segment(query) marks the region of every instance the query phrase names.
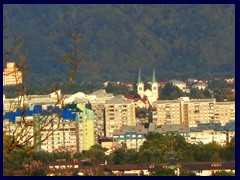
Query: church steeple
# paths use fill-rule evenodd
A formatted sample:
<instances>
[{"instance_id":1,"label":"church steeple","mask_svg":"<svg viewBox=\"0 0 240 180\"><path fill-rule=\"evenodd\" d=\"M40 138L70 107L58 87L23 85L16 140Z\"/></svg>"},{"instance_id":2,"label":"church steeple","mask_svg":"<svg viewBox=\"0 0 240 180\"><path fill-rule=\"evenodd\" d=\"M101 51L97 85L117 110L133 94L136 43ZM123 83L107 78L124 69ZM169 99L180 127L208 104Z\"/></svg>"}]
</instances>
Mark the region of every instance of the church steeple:
<instances>
[{"instance_id":1,"label":"church steeple","mask_svg":"<svg viewBox=\"0 0 240 180\"><path fill-rule=\"evenodd\" d=\"M139 67L138 79L138 83L136 84L138 84L142 83L141 76L141 72Z\"/></svg>"},{"instance_id":2,"label":"church steeple","mask_svg":"<svg viewBox=\"0 0 240 180\"><path fill-rule=\"evenodd\" d=\"M152 99L150 100L155 101L158 99L158 84L156 80L155 71L155 69L153 69L152 84L152 88L151 86L152 92L152 98L151 96Z\"/></svg>"},{"instance_id":3,"label":"church steeple","mask_svg":"<svg viewBox=\"0 0 240 180\"><path fill-rule=\"evenodd\" d=\"M141 79L141 72L139 67L138 81L137 86L137 92L140 96L142 99L144 96L144 84Z\"/></svg>"},{"instance_id":4,"label":"church steeple","mask_svg":"<svg viewBox=\"0 0 240 180\"><path fill-rule=\"evenodd\" d=\"M155 73L155 69L153 69L152 84L158 82L156 80Z\"/></svg>"}]
</instances>

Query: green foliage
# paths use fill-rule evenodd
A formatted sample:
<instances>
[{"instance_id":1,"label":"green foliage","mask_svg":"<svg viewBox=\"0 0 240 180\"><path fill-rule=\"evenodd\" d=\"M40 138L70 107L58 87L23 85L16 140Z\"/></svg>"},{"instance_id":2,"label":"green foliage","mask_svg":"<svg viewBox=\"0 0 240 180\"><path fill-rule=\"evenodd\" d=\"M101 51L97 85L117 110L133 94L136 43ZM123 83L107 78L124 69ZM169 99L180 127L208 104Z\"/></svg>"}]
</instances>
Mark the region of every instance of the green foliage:
<instances>
[{"instance_id":1,"label":"green foliage","mask_svg":"<svg viewBox=\"0 0 240 180\"><path fill-rule=\"evenodd\" d=\"M235 160L235 137L233 137L228 145L225 147L224 156L226 159L226 160L230 161Z\"/></svg>"},{"instance_id":2,"label":"green foliage","mask_svg":"<svg viewBox=\"0 0 240 180\"><path fill-rule=\"evenodd\" d=\"M106 157L105 153L106 149L103 148L99 145L95 145L93 146L88 150L84 150L82 153L83 157L93 159L106 159Z\"/></svg>"},{"instance_id":3,"label":"green foliage","mask_svg":"<svg viewBox=\"0 0 240 180\"><path fill-rule=\"evenodd\" d=\"M151 176L176 176L175 171L172 169L160 169L156 171L151 174Z\"/></svg>"},{"instance_id":4,"label":"green foliage","mask_svg":"<svg viewBox=\"0 0 240 180\"><path fill-rule=\"evenodd\" d=\"M199 88L193 88L189 90L191 91L190 92L189 97L192 99L203 99L204 98L203 93L203 91L198 89Z\"/></svg>"},{"instance_id":5,"label":"green foliage","mask_svg":"<svg viewBox=\"0 0 240 180\"><path fill-rule=\"evenodd\" d=\"M3 4L3 19L4 25L7 29L8 35L4 36L4 53L9 46L6 42L7 38L17 34L24 38L26 46L24 47L28 54L27 62L31 70L26 80L28 83L45 85L43 84L47 82L64 82L64 74L66 67L62 66L58 61L59 57L63 57L64 52L68 51L70 43L65 38L68 33L75 29L79 29L81 34L81 43L80 47L84 54L84 59L77 71L75 82L77 84L84 81L104 81L108 80L121 81L135 81L138 69L138 66L142 66L147 73L143 72L145 79L151 80L151 76L152 68L155 67L157 79L162 80L191 77L201 78L220 77L233 77L235 73L235 5L201 4L183 4L171 5L165 4L161 5L151 4L92 5L39 5ZM65 22L71 22L67 26ZM177 95L173 93L172 96Z\"/></svg>"},{"instance_id":6,"label":"green foliage","mask_svg":"<svg viewBox=\"0 0 240 180\"><path fill-rule=\"evenodd\" d=\"M47 176L47 174L45 170L46 169L40 168L34 168L34 169L27 172L26 173L25 175L30 176Z\"/></svg>"},{"instance_id":7,"label":"green foliage","mask_svg":"<svg viewBox=\"0 0 240 180\"><path fill-rule=\"evenodd\" d=\"M117 149L116 149L113 154L113 158L112 156L113 160L113 163L116 164L124 164L125 162L125 156L126 158L125 153L125 149L121 148Z\"/></svg>"},{"instance_id":8,"label":"green foliage","mask_svg":"<svg viewBox=\"0 0 240 180\"><path fill-rule=\"evenodd\" d=\"M231 87L234 88L235 84L236 83L230 84L228 84L225 80L221 79L222 80L213 80L209 81L208 86L210 88L214 88L219 89Z\"/></svg>"},{"instance_id":9,"label":"green foliage","mask_svg":"<svg viewBox=\"0 0 240 180\"><path fill-rule=\"evenodd\" d=\"M217 171L219 172L212 173L212 176L235 176L235 173L233 172L221 171Z\"/></svg>"},{"instance_id":10,"label":"green foliage","mask_svg":"<svg viewBox=\"0 0 240 180\"><path fill-rule=\"evenodd\" d=\"M204 89L206 90L203 90L203 96L206 98L212 98L212 96L208 89Z\"/></svg>"},{"instance_id":11,"label":"green foliage","mask_svg":"<svg viewBox=\"0 0 240 180\"><path fill-rule=\"evenodd\" d=\"M181 168L180 171L179 177L180 176L196 176L196 173L192 171L189 171L185 169Z\"/></svg>"},{"instance_id":12,"label":"green foliage","mask_svg":"<svg viewBox=\"0 0 240 180\"><path fill-rule=\"evenodd\" d=\"M129 89L126 85L120 84L116 84L108 83L108 84L105 89L107 93L122 94L122 95L133 94L132 90Z\"/></svg>"},{"instance_id":13,"label":"green foliage","mask_svg":"<svg viewBox=\"0 0 240 180\"><path fill-rule=\"evenodd\" d=\"M193 152L194 158L198 161L206 162L209 161L221 161L222 159L221 155L223 151L224 150L222 146L215 143L204 144L200 143L196 147Z\"/></svg>"},{"instance_id":14,"label":"green foliage","mask_svg":"<svg viewBox=\"0 0 240 180\"><path fill-rule=\"evenodd\" d=\"M169 100L173 100L178 98L182 96L183 96L183 92L176 86L175 86L171 83L166 83L164 87L159 91L160 95L159 94L160 99L164 100L168 99Z\"/></svg>"},{"instance_id":15,"label":"green foliage","mask_svg":"<svg viewBox=\"0 0 240 180\"><path fill-rule=\"evenodd\" d=\"M157 163L162 163L164 162L169 163L172 165L179 162L212 162L235 161L235 137L226 146L222 146L215 143L203 144L202 143L196 144L191 144L186 142L183 136L176 134L163 134L150 132L146 137L146 140L143 144L138 151L132 149L128 149L124 146L113 151L110 155L106 156L104 152L107 150L99 145L94 145L88 150L81 152L83 153L77 152L71 157L69 152L54 152L50 153L45 151L40 151L40 150L31 152L30 154L24 153L24 150L18 149L4 154L3 159L4 170L3 168L4 175L12 175L13 170L19 170L24 168L24 164L30 164L34 161L39 161L45 163L58 161L56 160L60 159L64 159L69 160L76 159L80 160L85 159L106 159L108 162L108 164L134 164ZM174 175L171 171L165 169L154 172L153 175L159 176L163 176ZM187 170L181 169L180 176L195 176L196 174ZM40 175L46 173L42 170L36 171L32 170L25 173L30 174ZM18 154L22 155L17 158L10 159L12 155L16 156ZM85 161L84 165L88 166L92 164ZM99 175L104 175L99 172ZM174 161L172 160L174 157Z\"/></svg>"}]
</instances>

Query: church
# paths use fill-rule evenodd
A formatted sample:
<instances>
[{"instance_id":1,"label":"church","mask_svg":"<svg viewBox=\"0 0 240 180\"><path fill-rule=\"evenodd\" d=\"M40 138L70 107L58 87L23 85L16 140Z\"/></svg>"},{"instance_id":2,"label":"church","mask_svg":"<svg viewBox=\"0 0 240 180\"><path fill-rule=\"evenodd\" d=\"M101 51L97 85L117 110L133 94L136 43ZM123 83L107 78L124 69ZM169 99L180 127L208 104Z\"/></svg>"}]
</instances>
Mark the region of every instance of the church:
<instances>
[{"instance_id":1,"label":"church","mask_svg":"<svg viewBox=\"0 0 240 180\"><path fill-rule=\"evenodd\" d=\"M137 87L137 92L140 96L141 98L146 97L149 101L151 105L153 103L151 102L157 101L158 97L158 84L156 80L155 74L155 70L153 70L153 73L151 85L151 90L149 89L145 90L144 88L144 84L142 80L141 79L141 73L139 68L138 80Z\"/></svg>"}]
</instances>

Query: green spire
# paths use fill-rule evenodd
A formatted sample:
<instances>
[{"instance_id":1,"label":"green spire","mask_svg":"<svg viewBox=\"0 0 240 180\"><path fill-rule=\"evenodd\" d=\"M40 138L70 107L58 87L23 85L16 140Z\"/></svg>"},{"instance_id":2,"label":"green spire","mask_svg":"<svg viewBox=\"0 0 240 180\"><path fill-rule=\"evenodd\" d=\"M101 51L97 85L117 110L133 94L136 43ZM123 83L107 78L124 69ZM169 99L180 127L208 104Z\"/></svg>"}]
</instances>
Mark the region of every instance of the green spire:
<instances>
[{"instance_id":1,"label":"green spire","mask_svg":"<svg viewBox=\"0 0 240 180\"><path fill-rule=\"evenodd\" d=\"M152 84L158 82L156 80L155 73L155 69L153 69Z\"/></svg>"},{"instance_id":2,"label":"green spire","mask_svg":"<svg viewBox=\"0 0 240 180\"><path fill-rule=\"evenodd\" d=\"M142 83L141 76L141 72L139 67L138 81L138 84Z\"/></svg>"}]
</instances>

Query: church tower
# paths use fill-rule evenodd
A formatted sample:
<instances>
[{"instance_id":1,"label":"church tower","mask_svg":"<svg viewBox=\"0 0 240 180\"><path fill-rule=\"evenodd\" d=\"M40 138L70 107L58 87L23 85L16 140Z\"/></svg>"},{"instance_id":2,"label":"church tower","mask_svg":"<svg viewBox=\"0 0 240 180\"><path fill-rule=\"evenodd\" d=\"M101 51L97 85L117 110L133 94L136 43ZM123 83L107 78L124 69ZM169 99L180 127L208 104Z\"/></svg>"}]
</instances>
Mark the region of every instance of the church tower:
<instances>
[{"instance_id":1,"label":"church tower","mask_svg":"<svg viewBox=\"0 0 240 180\"><path fill-rule=\"evenodd\" d=\"M141 75L140 68L139 69L138 79L137 88L137 92L140 96L142 99L144 96L144 84L141 79Z\"/></svg>"},{"instance_id":2,"label":"church tower","mask_svg":"<svg viewBox=\"0 0 240 180\"><path fill-rule=\"evenodd\" d=\"M156 80L155 74L155 70L153 69L152 84L151 88L152 92L152 98L155 102L158 98L158 84Z\"/></svg>"}]
</instances>

